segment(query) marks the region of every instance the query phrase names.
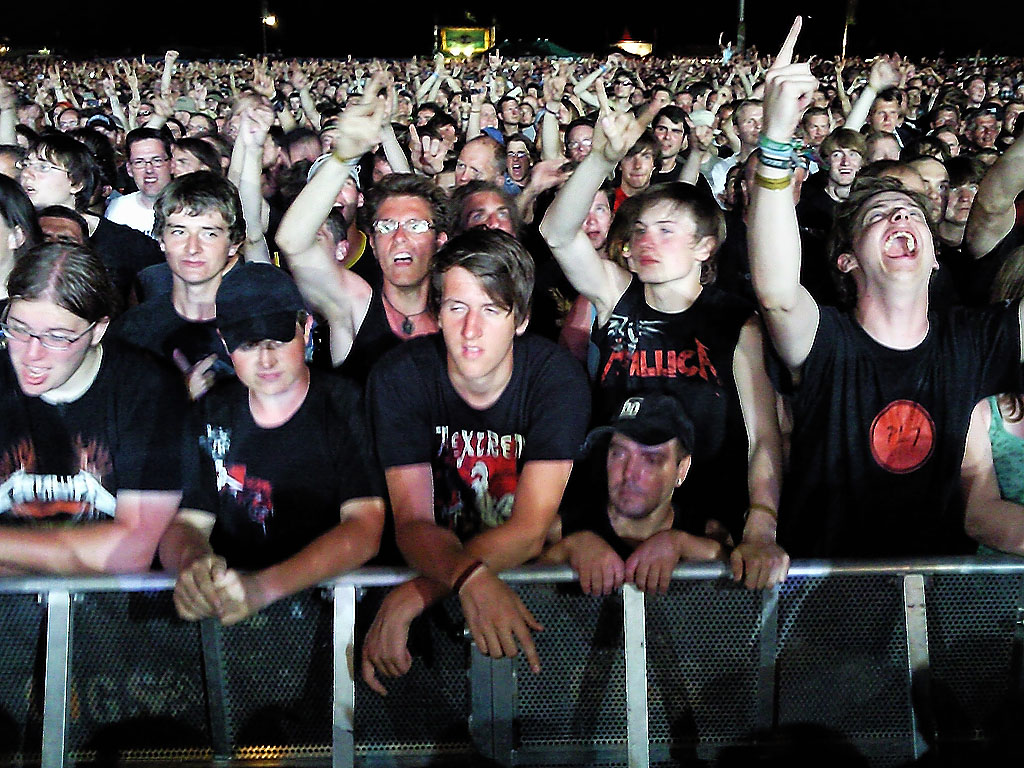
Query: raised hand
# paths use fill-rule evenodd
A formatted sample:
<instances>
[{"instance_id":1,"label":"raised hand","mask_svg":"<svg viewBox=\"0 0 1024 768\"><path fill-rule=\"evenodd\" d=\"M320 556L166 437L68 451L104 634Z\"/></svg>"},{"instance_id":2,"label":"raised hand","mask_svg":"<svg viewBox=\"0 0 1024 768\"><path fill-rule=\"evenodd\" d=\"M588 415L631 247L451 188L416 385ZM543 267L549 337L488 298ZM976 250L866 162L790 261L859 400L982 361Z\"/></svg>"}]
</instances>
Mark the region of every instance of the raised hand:
<instances>
[{"instance_id":1,"label":"raised hand","mask_svg":"<svg viewBox=\"0 0 1024 768\"><path fill-rule=\"evenodd\" d=\"M443 171L446 152L445 146L439 139L428 136L419 137L414 124L409 125L409 145L410 161L414 168L430 176L437 175Z\"/></svg>"},{"instance_id":2,"label":"raised hand","mask_svg":"<svg viewBox=\"0 0 1024 768\"><path fill-rule=\"evenodd\" d=\"M894 86L898 84L900 78L899 73L899 57L893 58L887 56L880 56L875 59L870 71L868 83L871 88L878 92Z\"/></svg>"},{"instance_id":3,"label":"raised hand","mask_svg":"<svg viewBox=\"0 0 1024 768\"><path fill-rule=\"evenodd\" d=\"M253 90L258 94L266 98L272 102L276 96L276 89L273 80L267 72L266 65L266 60L260 61L254 59L253 66L254 70L253 81Z\"/></svg>"},{"instance_id":4,"label":"raised hand","mask_svg":"<svg viewBox=\"0 0 1024 768\"><path fill-rule=\"evenodd\" d=\"M648 103L639 117L634 117L631 112L615 112L609 106L606 95L598 80L598 98L601 105L601 115L595 127L592 152L597 153L609 162L616 163L621 160L654 119L655 116L666 103L662 95Z\"/></svg>"},{"instance_id":5,"label":"raised hand","mask_svg":"<svg viewBox=\"0 0 1024 768\"><path fill-rule=\"evenodd\" d=\"M762 134L775 141L786 142L791 140L802 114L812 101L812 96L818 85L818 81L811 73L808 63L793 63L793 53L802 23L801 17L797 16L778 55L766 74L764 101L764 123Z\"/></svg>"},{"instance_id":6,"label":"raised hand","mask_svg":"<svg viewBox=\"0 0 1024 768\"><path fill-rule=\"evenodd\" d=\"M341 114L331 133L335 156L345 159L355 159L372 150L379 141L381 128L388 115L389 99L380 97L382 93L386 97L389 86L386 76L382 73L378 73L368 82L358 103L350 104Z\"/></svg>"}]
</instances>

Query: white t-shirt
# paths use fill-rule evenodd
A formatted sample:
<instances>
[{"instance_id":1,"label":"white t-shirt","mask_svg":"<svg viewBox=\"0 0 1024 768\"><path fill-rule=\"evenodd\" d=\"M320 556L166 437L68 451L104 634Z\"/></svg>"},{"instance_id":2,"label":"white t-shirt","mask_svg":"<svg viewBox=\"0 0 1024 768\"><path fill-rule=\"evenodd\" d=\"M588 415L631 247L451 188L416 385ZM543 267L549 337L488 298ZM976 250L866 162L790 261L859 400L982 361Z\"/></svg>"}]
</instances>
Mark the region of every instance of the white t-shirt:
<instances>
[{"instance_id":1,"label":"white t-shirt","mask_svg":"<svg viewBox=\"0 0 1024 768\"><path fill-rule=\"evenodd\" d=\"M111 221L127 226L155 239L153 232L154 222L154 209L145 205L143 201L141 192L136 192L122 196L110 201L105 212L105 217Z\"/></svg>"}]
</instances>

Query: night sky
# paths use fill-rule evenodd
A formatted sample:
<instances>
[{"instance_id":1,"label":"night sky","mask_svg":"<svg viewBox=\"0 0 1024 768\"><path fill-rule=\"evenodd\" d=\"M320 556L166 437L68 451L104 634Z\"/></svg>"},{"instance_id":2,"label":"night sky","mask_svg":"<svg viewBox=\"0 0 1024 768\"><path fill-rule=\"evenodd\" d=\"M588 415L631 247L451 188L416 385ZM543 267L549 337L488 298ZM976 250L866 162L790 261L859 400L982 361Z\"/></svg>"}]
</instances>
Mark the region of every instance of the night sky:
<instances>
[{"instance_id":1,"label":"night sky","mask_svg":"<svg viewBox=\"0 0 1024 768\"><path fill-rule=\"evenodd\" d=\"M719 31L734 40L736 29L736 5L732 2L621 3L618 10L588 12L586 0L564 0L560 3L397 3L308 0L266 0L281 21L280 28L268 32L268 47L289 56L369 56L404 57L431 52L433 24L467 24L467 12L478 25L497 24L499 40L546 38L577 52L602 52L627 29L634 39L652 39L660 53L700 54L714 52ZM9 1L0 17L0 37L15 50L45 46L64 54L135 55L142 53L158 55L171 46L188 56L252 55L261 51L260 0L219 0L196 4L106 0L99 2L50 2L45 4ZM964 8L981 9L984 4L942 1L859 0L848 49L854 54L897 50L914 56L944 51L951 56L975 53L1020 55L1024 4L1004 0L987 4L994 10L983 18L969 18ZM807 2L747 0L747 40L764 51L775 51L796 12L806 16L799 50L833 55L839 51L846 5L842 0ZM520 9L538 7L546 8L545 19Z\"/></svg>"}]
</instances>

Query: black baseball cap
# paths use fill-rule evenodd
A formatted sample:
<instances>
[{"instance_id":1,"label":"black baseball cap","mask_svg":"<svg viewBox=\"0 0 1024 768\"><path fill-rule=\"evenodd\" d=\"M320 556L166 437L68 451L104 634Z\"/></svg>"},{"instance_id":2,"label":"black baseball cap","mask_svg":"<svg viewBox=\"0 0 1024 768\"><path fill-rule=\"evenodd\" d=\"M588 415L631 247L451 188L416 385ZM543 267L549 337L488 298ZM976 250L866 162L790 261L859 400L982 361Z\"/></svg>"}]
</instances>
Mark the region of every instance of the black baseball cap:
<instances>
[{"instance_id":1,"label":"black baseball cap","mask_svg":"<svg viewBox=\"0 0 1024 768\"><path fill-rule=\"evenodd\" d=\"M600 438L609 437L614 433L619 433L646 446L659 445L676 437L686 455L692 452L694 437L694 425L680 402L670 395L656 393L651 395L630 397L621 406L618 417L609 425L596 428L589 433L586 442L588 450Z\"/></svg>"},{"instance_id":2,"label":"black baseball cap","mask_svg":"<svg viewBox=\"0 0 1024 768\"><path fill-rule=\"evenodd\" d=\"M241 344L269 339L284 342L295 339L297 313L305 310L305 304L291 277L284 271L269 264L250 263L235 265L223 278L216 296L216 324L230 352L234 352Z\"/></svg>"}]
</instances>

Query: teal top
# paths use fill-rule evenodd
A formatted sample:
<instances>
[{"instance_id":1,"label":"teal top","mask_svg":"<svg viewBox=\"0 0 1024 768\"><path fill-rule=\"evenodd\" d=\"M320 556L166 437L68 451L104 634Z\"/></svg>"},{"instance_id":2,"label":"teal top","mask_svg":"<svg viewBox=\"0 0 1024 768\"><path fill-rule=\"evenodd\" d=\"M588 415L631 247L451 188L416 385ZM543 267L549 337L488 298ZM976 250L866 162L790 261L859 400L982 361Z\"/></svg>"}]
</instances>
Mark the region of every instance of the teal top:
<instances>
[{"instance_id":1,"label":"teal top","mask_svg":"<svg viewBox=\"0 0 1024 768\"><path fill-rule=\"evenodd\" d=\"M1007 431L997 401L997 397L988 397L991 414L991 423L989 429L989 437L992 448L993 462L1002 499L1024 505L1024 439ZM978 554L1003 554L983 545L978 548Z\"/></svg>"}]
</instances>

